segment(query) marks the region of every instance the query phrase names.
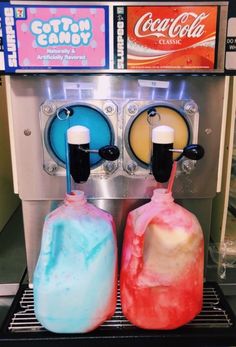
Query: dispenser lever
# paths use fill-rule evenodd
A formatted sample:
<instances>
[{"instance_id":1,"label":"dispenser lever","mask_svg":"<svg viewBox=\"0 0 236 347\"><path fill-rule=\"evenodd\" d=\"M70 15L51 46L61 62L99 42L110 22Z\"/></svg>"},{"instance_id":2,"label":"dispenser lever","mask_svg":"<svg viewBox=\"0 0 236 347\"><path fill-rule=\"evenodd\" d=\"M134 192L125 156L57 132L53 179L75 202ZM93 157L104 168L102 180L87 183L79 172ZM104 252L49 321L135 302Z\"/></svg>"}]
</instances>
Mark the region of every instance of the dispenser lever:
<instances>
[{"instance_id":1,"label":"dispenser lever","mask_svg":"<svg viewBox=\"0 0 236 347\"><path fill-rule=\"evenodd\" d=\"M106 145L108 146L101 147L98 152L101 157L106 160L110 161L114 161L119 158L120 152L118 147L114 145Z\"/></svg>"},{"instance_id":2,"label":"dispenser lever","mask_svg":"<svg viewBox=\"0 0 236 347\"><path fill-rule=\"evenodd\" d=\"M195 144L191 144L181 149L169 149L169 151L179 153L181 153L186 157L192 160L199 160L202 158L203 158L205 152L203 147L201 145Z\"/></svg>"},{"instance_id":3,"label":"dispenser lever","mask_svg":"<svg viewBox=\"0 0 236 347\"><path fill-rule=\"evenodd\" d=\"M79 148L83 151L87 153L97 153L104 159L110 161L114 161L119 158L120 153L119 149L117 146L113 145L106 145L97 150L95 149L89 149Z\"/></svg>"}]
</instances>

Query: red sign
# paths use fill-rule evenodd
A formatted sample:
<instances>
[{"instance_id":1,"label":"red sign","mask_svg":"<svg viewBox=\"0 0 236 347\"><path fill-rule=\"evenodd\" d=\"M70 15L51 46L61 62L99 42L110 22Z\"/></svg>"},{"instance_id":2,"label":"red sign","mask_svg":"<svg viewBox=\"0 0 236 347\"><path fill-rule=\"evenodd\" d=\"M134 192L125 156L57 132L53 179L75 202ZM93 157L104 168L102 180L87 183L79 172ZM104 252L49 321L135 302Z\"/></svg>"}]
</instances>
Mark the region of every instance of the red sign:
<instances>
[{"instance_id":1,"label":"red sign","mask_svg":"<svg viewBox=\"0 0 236 347\"><path fill-rule=\"evenodd\" d=\"M128 38L127 47L127 51L128 55L127 64L128 69L201 69L213 69L215 62L216 28L217 26L217 6L193 6L189 7L183 6L159 6L147 7L149 6L135 7L131 6L127 8L127 34Z\"/></svg>"}]
</instances>

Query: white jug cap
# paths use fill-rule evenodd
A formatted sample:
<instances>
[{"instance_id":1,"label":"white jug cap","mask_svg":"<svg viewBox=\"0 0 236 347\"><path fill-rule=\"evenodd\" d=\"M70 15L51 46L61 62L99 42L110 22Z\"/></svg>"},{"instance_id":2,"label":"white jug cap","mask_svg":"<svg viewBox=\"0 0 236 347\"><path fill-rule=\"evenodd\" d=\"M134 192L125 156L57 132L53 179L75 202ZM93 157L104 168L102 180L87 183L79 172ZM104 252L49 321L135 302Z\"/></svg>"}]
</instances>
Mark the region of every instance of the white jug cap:
<instances>
[{"instance_id":1,"label":"white jug cap","mask_svg":"<svg viewBox=\"0 0 236 347\"><path fill-rule=\"evenodd\" d=\"M90 141L90 132L88 128L83 126L81 126L77 125L79 126L74 126L69 128L67 131L67 140L69 144L78 144L76 145L88 144Z\"/></svg>"},{"instance_id":2,"label":"white jug cap","mask_svg":"<svg viewBox=\"0 0 236 347\"><path fill-rule=\"evenodd\" d=\"M152 129L152 142L158 144L169 144L174 142L174 129L170 127L165 125L160 125L162 126L158 126Z\"/></svg>"}]
</instances>

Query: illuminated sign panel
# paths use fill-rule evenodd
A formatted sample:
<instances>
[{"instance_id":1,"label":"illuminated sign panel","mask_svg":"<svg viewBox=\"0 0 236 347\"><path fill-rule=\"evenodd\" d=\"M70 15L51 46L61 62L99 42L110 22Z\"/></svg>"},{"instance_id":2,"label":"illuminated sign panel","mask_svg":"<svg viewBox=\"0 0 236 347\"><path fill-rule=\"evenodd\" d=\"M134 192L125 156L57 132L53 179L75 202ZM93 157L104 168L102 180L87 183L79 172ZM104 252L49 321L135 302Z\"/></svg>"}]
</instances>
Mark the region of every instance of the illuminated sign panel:
<instances>
[{"instance_id":1,"label":"illuminated sign panel","mask_svg":"<svg viewBox=\"0 0 236 347\"><path fill-rule=\"evenodd\" d=\"M105 69L109 68L108 7L104 6L77 6L73 7L59 6L52 7L46 6L11 6L3 3L1 7L2 31L2 37L5 54L5 62L2 61L1 69L10 72L17 70L21 70L70 69Z\"/></svg>"},{"instance_id":2,"label":"illuminated sign panel","mask_svg":"<svg viewBox=\"0 0 236 347\"><path fill-rule=\"evenodd\" d=\"M217 18L218 6L128 6L126 7L120 6L116 8L116 45L117 59L116 64L118 69L143 70L155 69L156 70L187 70L191 69L198 70L210 70L214 69L216 61L215 55L216 47ZM119 26L123 31L123 37Z\"/></svg>"}]
</instances>

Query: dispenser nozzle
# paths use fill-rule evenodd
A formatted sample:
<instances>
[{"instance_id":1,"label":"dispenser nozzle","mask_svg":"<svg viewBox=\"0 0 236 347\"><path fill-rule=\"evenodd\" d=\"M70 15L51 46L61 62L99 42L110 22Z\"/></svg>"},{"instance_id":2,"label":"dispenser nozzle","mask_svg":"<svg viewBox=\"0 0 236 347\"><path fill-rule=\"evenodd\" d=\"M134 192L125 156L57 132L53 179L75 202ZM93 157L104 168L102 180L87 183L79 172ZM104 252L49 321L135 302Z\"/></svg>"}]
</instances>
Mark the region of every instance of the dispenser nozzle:
<instances>
[{"instance_id":1,"label":"dispenser nozzle","mask_svg":"<svg viewBox=\"0 0 236 347\"><path fill-rule=\"evenodd\" d=\"M83 126L73 126L67 130L68 156L69 159L67 165L69 165L69 170L70 174L76 183L81 183L86 182L90 174L90 153L97 153L104 159L109 161L113 161L119 158L120 152L117 146L113 145L108 145L104 146L99 149L89 149L90 138L90 134L89 129Z\"/></svg>"},{"instance_id":2,"label":"dispenser nozzle","mask_svg":"<svg viewBox=\"0 0 236 347\"><path fill-rule=\"evenodd\" d=\"M73 126L67 130L67 139L69 150L69 163L70 173L76 183L81 183L87 181L90 174L90 164L89 153L86 151L89 150L90 136L89 129L83 126Z\"/></svg>"},{"instance_id":3,"label":"dispenser nozzle","mask_svg":"<svg viewBox=\"0 0 236 347\"><path fill-rule=\"evenodd\" d=\"M152 141L153 145L152 162L152 172L157 182L163 183L168 181L171 173L173 161L173 156L171 150L173 149L174 135L174 129L167 126L164 125L156 127L152 130Z\"/></svg>"}]
</instances>

